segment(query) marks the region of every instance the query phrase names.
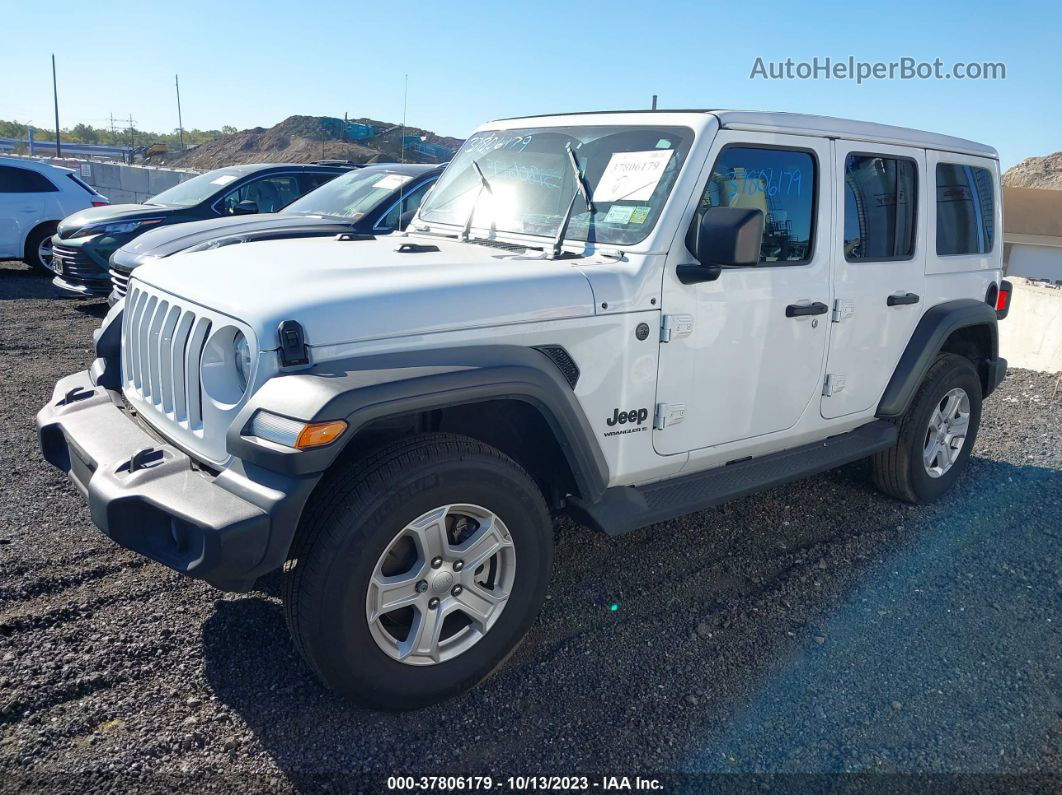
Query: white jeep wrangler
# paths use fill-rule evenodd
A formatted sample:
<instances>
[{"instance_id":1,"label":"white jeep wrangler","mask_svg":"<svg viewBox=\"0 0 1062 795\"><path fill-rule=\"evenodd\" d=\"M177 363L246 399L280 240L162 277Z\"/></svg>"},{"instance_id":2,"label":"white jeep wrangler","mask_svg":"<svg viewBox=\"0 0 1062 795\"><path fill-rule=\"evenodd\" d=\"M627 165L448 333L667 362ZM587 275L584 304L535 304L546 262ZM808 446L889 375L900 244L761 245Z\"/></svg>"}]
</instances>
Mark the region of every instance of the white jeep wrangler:
<instances>
[{"instance_id":1,"label":"white jeep wrangler","mask_svg":"<svg viewBox=\"0 0 1062 795\"><path fill-rule=\"evenodd\" d=\"M284 567L286 614L299 651L327 685L364 702L398 710L432 703L475 685L503 661L530 627L544 597L551 566L551 512L568 511L583 523L617 535L871 455L875 483L889 495L916 503L938 498L959 478L974 445L983 398L1000 384L1007 364L997 354L997 319L1006 313L1010 286L1002 282L999 171L995 150L969 141L889 126L789 114L707 111L578 114L497 121L475 131L441 177L404 238L279 240L180 255L140 268L96 335L97 358L89 371L64 378L37 417L43 454L86 494L94 522L117 543L222 589L243 590L265 573Z\"/></svg>"}]
</instances>

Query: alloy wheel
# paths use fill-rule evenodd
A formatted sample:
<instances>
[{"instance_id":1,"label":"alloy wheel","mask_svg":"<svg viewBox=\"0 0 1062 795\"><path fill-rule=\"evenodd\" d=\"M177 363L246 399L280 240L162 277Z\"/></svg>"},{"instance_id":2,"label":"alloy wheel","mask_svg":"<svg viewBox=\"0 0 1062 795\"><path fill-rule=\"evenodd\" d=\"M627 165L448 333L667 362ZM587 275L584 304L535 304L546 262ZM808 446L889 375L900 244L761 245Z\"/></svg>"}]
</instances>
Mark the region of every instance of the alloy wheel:
<instances>
[{"instance_id":1,"label":"alloy wheel","mask_svg":"<svg viewBox=\"0 0 1062 795\"><path fill-rule=\"evenodd\" d=\"M371 635L381 650L394 659L409 665L432 665L447 661L467 651L486 635L506 606L515 581L516 553L508 530L497 515L477 505L455 504L432 509L408 524L391 541L374 568L366 596L366 613Z\"/></svg>"}]
</instances>

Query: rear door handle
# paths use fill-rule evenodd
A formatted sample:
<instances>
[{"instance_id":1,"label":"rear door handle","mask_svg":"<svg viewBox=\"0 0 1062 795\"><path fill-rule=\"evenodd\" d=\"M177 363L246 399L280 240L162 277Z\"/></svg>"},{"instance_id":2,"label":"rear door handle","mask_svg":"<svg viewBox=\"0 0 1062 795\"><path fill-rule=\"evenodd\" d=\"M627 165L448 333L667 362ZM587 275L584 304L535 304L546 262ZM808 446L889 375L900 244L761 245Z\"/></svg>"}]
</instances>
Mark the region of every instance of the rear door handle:
<instances>
[{"instance_id":1,"label":"rear door handle","mask_svg":"<svg viewBox=\"0 0 1062 795\"><path fill-rule=\"evenodd\" d=\"M910 292L903 294L895 294L887 296L887 306L906 305L914 304L918 303L920 299L919 295Z\"/></svg>"},{"instance_id":2,"label":"rear door handle","mask_svg":"<svg viewBox=\"0 0 1062 795\"><path fill-rule=\"evenodd\" d=\"M810 304L791 304L786 307L786 317L798 317L825 314L828 310L828 306L820 302L815 302Z\"/></svg>"}]
</instances>

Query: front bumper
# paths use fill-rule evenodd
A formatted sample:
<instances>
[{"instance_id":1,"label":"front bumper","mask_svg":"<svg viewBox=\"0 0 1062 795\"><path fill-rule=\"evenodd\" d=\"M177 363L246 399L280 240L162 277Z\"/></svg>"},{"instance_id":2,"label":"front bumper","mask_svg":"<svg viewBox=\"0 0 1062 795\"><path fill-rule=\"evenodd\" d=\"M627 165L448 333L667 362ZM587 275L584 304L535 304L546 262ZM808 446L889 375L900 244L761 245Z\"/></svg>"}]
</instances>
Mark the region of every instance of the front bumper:
<instances>
[{"instance_id":1,"label":"front bumper","mask_svg":"<svg viewBox=\"0 0 1062 795\"><path fill-rule=\"evenodd\" d=\"M65 291L84 296L106 295L112 290L107 264L112 248L102 246L93 238L63 240L57 235L52 238L53 248L52 270L55 274L54 285Z\"/></svg>"},{"instance_id":2,"label":"front bumper","mask_svg":"<svg viewBox=\"0 0 1062 795\"><path fill-rule=\"evenodd\" d=\"M91 371L70 375L58 382L49 401L36 416L40 442L44 458L67 474L87 499L93 521L111 540L184 574L200 578L223 590L247 590L256 578L282 564L302 508L317 478L294 478L267 471L227 470L217 474L206 471L180 450L153 435L139 425L122 403L120 393L95 385Z\"/></svg>"}]
</instances>

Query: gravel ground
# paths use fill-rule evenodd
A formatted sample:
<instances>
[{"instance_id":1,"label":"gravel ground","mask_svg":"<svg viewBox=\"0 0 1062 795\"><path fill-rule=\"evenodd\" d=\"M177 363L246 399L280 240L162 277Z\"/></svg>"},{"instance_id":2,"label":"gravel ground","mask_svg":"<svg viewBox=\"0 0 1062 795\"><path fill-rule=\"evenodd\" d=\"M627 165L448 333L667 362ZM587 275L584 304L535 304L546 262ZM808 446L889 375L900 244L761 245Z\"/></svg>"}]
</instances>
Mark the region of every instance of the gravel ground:
<instances>
[{"instance_id":1,"label":"gravel ground","mask_svg":"<svg viewBox=\"0 0 1062 795\"><path fill-rule=\"evenodd\" d=\"M974 778L1044 790L1062 783L1062 390L1054 394L1055 377L1015 370L985 407L981 434L968 473L954 492L933 507L910 507L877 495L860 464L618 539L608 539L565 520L558 521L556 566L543 614L507 666L470 694L417 713L381 714L350 706L321 687L298 658L288 639L274 580L245 595L223 594L120 549L95 530L77 490L39 456L32 420L58 378L90 362L90 333L106 310L101 301L57 300L47 280L11 262L0 266L0 500L0 771L0 789L105 789L118 777L147 789L169 786L284 790L355 786L380 790L390 773L540 774L803 773L1033 774L1027 779Z\"/></svg>"}]
</instances>

